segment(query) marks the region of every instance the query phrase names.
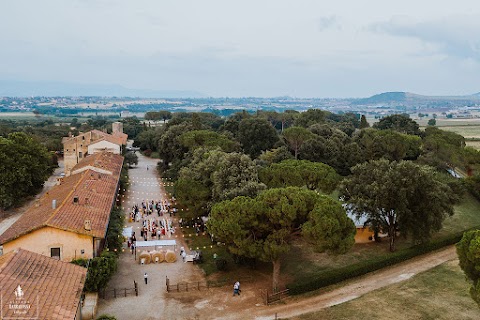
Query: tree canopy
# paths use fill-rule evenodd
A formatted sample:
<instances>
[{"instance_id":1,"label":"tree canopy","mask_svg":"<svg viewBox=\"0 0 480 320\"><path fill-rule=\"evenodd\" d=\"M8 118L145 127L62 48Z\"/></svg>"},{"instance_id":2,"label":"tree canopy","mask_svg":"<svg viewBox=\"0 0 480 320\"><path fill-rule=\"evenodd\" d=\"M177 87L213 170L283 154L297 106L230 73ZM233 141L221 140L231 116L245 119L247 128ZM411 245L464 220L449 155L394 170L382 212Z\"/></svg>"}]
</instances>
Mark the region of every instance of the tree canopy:
<instances>
[{"instance_id":1,"label":"tree canopy","mask_svg":"<svg viewBox=\"0 0 480 320\"><path fill-rule=\"evenodd\" d=\"M268 187L273 188L292 186L296 186L301 187L306 186L308 189L313 190L319 189L328 194L332 192L337 186L340 180L339 176L332 167L322 163L303 160L286 160L279 163L274 163L267 167L260 170L259 175L261 181L265 183Z\"/></svg>"},{"instance_id":2,"label":"tree canopy","mask_svg":"<svg viewBox=\"0 0 480 320\"><path fill-rule=\"evenodd\" d=\"M418 165L408 161L393 162L383 159L359 164L352 169L352 176L345 180L342 192L348 204L357 216L366 216L371 226L377 232L382 231L388 233L390 241L390 250L395 251L395 244L397 230L405 236L410 235L414 241L427 241L433 233L440 229L445 218L454 214L453 205L459 201L459 195L455 193L449 185L441 181L431 167Z\"/></svg>"},{"instance_id":3,"label":"tree canopy","mask_svg":"<svg viewBox=\"0 0 480 320\"><path fill-rule=\"evenodd\" d=\"M377 123L374 124L373 127L381 130L390 129L406 134L416 135L420 135L421 132L419 128L419 125L406 114L395 114L393 115L387 116L383 118Z\"/></svg>"},{"instance_id":4,"label":"tree canopy","mask_svg":"<svg viewBox=\"0 0 480 320\"><path fill-rule=\"evenodd\" d=\"M248 118L243 120L239 123L238 132L238 138L246 154L250 155L252 159L255 158L264 150L272 149L279 140L278 134L271 124L267 120L259 118Z\"/></svg>"},{"instance_id":5,"label":"tree canopy","mask_svg":"<svg viewBox=\"0 0 480 320\"><path fill-rule=\"evenodd\" d=\"M229 251L237 255L252 258L256 258L273 264L273 289L277 290L279 285L281 261L281 256L289 251L293 239L297 236L302 235L320 251L325 251L333 253L344 253L353 245L356 229L352 220L347 217L345 211L339 202L327 196L303 188L289 187L287 188L270 189L260 193L256 198L240 197L218 203L213 206L207 226L210 233L218 240L226 244Z\"/></svg>"},{"instance_id":6,"label":"tree canopy","mask_svg":"<svg viewBox=\"0 0 480 320\"><path fill-rule=\"evenodd\" d=\"M53 172L52 159L52 155L48 152L46 148L30 136L22 132L16 132L8 135L7 138L0 137L0 208L5 209L18 204L28 196L34 195L42 188L45 181Z\"/></svg>"},{"instance_id":7,"label":"tree canopy","mask_svg":"<svg viewBox=\"0 0 480 320\"><path fill-rule=\"evenodd\" d=\"M480 230L472 230L464 233L462 238L460 242L456 244L456 249L459 260L460 267L464 272L468 279L471 281L472 285L470 289L470 294L474 301L480 306L480 281L479 283L480 275Z\"/></svg>"},{"instance_id":8,"label":"tree canopy","mask_svg":"<svg viewBox=\"0 0 480 320\"><path fill-rule=\"evenodd\" d=\"M267 188L264 184L259 182L257 168L255 164L247 155L239 153L228 153L218 150L212 150L200 148L194 151L192 162L187 166L181 169L179 177L176 184L176 190L177 198L184 204L191 208L190 213L193 217L204 215L208 213L213 203L228 199L232 199L237 196L254 196L261 190Z\"/></svg>"}]
</instances>

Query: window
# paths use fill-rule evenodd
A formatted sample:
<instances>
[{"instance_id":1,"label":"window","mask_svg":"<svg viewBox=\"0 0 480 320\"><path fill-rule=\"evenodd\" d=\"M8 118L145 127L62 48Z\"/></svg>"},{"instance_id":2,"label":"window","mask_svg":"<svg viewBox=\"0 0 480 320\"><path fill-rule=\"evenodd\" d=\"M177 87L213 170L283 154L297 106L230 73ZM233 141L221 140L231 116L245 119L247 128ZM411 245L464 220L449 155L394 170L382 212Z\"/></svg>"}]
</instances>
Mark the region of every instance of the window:
<instances>
[{"instance_id":1,"label":"window","mask_svg":"<svg viewBox=\"0 0 480 320\"><path fill-rule=\"evenodd\" d=\"M82 152L79 152L79 158L82 158L82 154L83 156Z\"/></svg>"},{"instance_id":2,"label":"window","mask_svg":"<svg viewBox=\"0 0 480 320\"><path fill-rule=\"evenodd\" d=\"M56 247L58 248L53 248L49 249L51 250L51 257L56 259L60 260L60 248Z\"/></svg>"}]
</instances>

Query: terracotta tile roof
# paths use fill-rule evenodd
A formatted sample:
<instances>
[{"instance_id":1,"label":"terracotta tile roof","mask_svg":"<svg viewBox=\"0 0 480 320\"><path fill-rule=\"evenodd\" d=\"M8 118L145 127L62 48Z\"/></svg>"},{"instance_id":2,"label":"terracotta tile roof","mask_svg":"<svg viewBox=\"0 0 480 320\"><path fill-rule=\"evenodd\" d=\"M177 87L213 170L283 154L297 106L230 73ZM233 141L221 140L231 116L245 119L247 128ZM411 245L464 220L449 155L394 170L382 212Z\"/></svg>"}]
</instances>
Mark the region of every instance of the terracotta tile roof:
<instances>
[{"instance_id":1,"label":"terracotta tile roof","mask_svg":"<svg viewBox=\"0 0 480 320\"><path fill-rule=\"evenodd\" d=\"M126 145L127 143L128 138L128 134L118 132L115 132L114 134L113 132L113 136L120 138L123 145Z\"/></svg>"},{"instance_id":2,"label":"terracotta tile roof","mask_svg":"<svg viewBox=\"0 0 480 320\"><path fill-rule=\"evenodd\" d=\"M81 140L79 138L90 134L91 136L91 140L90 144L97 142L104 138L109 139L110 142L121 145L124 144L126 145L128 135L121 133L117 133L113 135L96 129L90 131L77 135L79 136L71 137L66 137L62 138L62 143L64 144L70 142L75 139Z\"/></svg>"},{"instance_id":3,"label":"terracotta tile roof","mask_svg":"<svg viewBox=\"0 0 480 320\"><path fill-rule=\"evenodd\" d=\"M80 172L89 168L95 170L95 168L102 169L98 171L106 171L110 172L115 175L119 175L123 164L123 156L111 153L112 152L100 152L88 156L84 158L76 165L72 169L70 174L74 174Z\"/></svg>"},{"instance_id":4,"label":"terracotta tile roof","mask_svg":"<svg viewBox=\"0 0 480 320\"><path fill-rule=\"evenodd\" d=\"M100 173L91 169L87 169L81 173L65 177L62 183L54 187L37 201L8 229L4 233L0 235L0 244L8 242L32 231L46 226L100 238L104 238L107 228L111 209L116 197L116 192L119 179L119 174L110 174ZM85 230L85 220L90 220L91 224L91 230ZM52 201L56 199L56 209L52 208ZM77 199L76 203L73 198Z\"/></svg>"},{"instance_id":5,"label":"terracotta tile roof","mask_svg":"<svg viewBox=\"0 0 480 320\"><path fill-rule=\"evenodd\" d=\"M23 293L23 298L19 300L27 301L30 305L30 309L23 317L35 317L38 309L38 319L75 319L76 312L79 305L81 295L86 277L87 269L73 264L61 261L25 250L20 249L8 253L0 258L0 280L3 305L2 306L3 317L19 318L19 315L13 314L13 310L9 310L8 304L11 302L21 304L22 302L17 299L15 293L16 289L20 286Z\"/></svg>"}]
</instances>

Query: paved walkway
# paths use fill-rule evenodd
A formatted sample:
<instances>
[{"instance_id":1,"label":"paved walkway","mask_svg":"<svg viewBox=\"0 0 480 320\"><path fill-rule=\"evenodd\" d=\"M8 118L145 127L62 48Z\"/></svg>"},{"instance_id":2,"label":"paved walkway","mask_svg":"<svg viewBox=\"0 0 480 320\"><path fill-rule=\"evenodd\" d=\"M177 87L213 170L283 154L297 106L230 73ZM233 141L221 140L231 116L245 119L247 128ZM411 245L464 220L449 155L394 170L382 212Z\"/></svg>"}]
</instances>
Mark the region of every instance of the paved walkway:
<instances>
[{"instance_id":1,"label":"paved walkway","mask_svg":"<svg viewBox=\"0 0 480 320\"><path fill-rule=\"evenodd\" d=\"M178 260L174 263L167 263L140 265L129 250L127 250L120 255L119 269L109 284L109 288L132 288L134 279L139 285L139 297L131 296L123 298L100 300L97 316L105 313L115 315L118 320L147 319L190 319L195 313L191 306L183 304L171 299L166 292L165 279L167 275L173 284L182 281L189 282L200 281L205 278L199 268L190 263L183 263L179 253L180 246L185 246L182 235L177 223L178 217L172 217L177 230L171 238L165 236L161 239L172 239L178 241L177 252ZM162 200L166 198L166 194L156 170L156 164L158 160L145 157L137 152L139 159L138 166L129 169L129 189L122 200L122 205L125 209L125 213L128 213L134 204L140 205L143 200ZM127 222L125 226L132 227L136 232L137 240L141 240L140 235L141 222ZM144 283L144 272L148 273L148 284Z\"/></svg>"}]
</instances>

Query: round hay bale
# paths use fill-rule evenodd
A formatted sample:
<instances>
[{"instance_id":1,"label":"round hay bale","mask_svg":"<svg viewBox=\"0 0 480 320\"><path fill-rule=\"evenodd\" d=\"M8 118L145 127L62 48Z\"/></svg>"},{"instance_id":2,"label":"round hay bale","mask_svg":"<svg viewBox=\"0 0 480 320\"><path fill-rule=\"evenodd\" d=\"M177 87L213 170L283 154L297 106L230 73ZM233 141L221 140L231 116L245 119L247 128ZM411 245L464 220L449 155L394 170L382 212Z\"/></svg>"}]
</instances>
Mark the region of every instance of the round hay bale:
<instances>
[{"instance_id":1,"label":"round hay bale","mask_svg":"<svg viewBox=\"0 0 480 320\"><path fill-rule=\"evenodd\" d=\"M151 251L152 263L160 263L165 261L165 252L161 251L153 251L152 253Z\"/></svg>"},{"instance_id":2,"label":"round hay bale","mask_svg":"<svg viewBox=\"0 0 480 320\"><path fill-rule=\"evenodd\" d=\"M151 261L151 254L149 252L145 251L143 251L139 256L139 260L140 264L149 264Z\"/></svg>"},{"instance_id":3,"label":"round hay bale","mask_svg":"<svg viewBox=\"0 0 480 320\"><path fill-rule=\"evenodd\" d=\"M175 252L170 250L167 250L166 254L165 255L165 261L171 263L175 262L177 259Z\"/></svg>"}]
</instances>

